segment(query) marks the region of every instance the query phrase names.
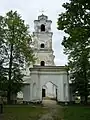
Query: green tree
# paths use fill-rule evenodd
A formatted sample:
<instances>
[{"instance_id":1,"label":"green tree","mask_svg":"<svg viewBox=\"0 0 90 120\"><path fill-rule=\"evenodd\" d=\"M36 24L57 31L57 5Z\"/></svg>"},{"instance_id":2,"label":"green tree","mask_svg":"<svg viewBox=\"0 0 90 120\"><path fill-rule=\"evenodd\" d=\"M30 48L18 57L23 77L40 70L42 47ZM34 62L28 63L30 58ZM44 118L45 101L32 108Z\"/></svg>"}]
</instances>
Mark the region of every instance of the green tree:
<instances>
[{"instance_id":1,"label":"green tree","mask_svg":"<svg viewBox=\"0 0 90 120\"><path fill-rule=\"evenodd\" d=\"M1 37L4 42L4 46L5 46L4 50L5 52L4 57L5 55L3 66L7 67L8 71L7 82L7 97L8 103L11 103L11 97L13 93L16 94L20 89L22 85L23 79L22 69L24 68L25 64L31 65L30 64L35 61L34 56L32 49L30 45L32 41L31 38L29 31L29 26L25 24L24 20L22 20L20 15L16 12L11 11L7 13L6 14L4 17L2 17L1 21L0 21L2 25L1 24L1 29L3 37L1 35Z\"/></svg>"},{"instance_id":2,"label":"green tree","mask_svg":"<svg viewBox=\"0 0 90 120\"><path fill-rule=\"evenodd\" d=\"M4 17L0 16L0 90L1 94L3 90L4 91L6 87L4 86L7 79L7 77L6 70L3 65L4 61L6 58L6 48L5 50L6 46L5 48L5 43L3 39L4 35L4 32L2 28L3 28L3 18Z\"/></svg>"},{"instance_id":3,"label":"green tree","mask_svg":"<svg viewBox=\"0 0 90 120\"><path fill-rule=\"evenodd\" d=\"M68 63L70 70L70 71L72 74L72 82L74 83L75 87L75 91L78 91L81 98L84 97L85 104L86 102L87 104L87 100L89 93L90 95L90 84L89 86L90 78L90 4L89 0L70 0L70 2L68 3L64 3L63 6L66 10L65 12L60 14L58 20L58 28L59 30L63 30L68 36L69 37L64 36L64 38L62 44L64 47L65 54L69 55L68 56L69 63Z\"/></svg>"}]
</instances>

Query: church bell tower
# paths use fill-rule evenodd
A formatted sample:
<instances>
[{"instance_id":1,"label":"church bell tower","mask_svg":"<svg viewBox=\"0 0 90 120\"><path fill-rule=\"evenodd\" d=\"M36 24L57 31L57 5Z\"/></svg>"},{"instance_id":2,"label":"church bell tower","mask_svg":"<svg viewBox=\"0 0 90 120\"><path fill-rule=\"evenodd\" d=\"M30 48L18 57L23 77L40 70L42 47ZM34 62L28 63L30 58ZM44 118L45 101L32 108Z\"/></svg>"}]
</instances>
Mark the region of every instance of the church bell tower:
<instances>
[{"instance_id":1,"label":"church bell tower","mask_svg":"<svg viewBox=\"0 0 90 120\"><path fill-rule=\"evenodd\" d=\"M35 56L37 59L35 65L46 66L52 66L56 65L54 63L54 57L52 47L52 37L53 33L51 31L51 25L52 21L47 19L49 18L48 17L42 14L43 15L38 16L38 20L34 20L34 28L33 37L34 35L33 42L33 47Z\"/></svg>"}]
</instances>

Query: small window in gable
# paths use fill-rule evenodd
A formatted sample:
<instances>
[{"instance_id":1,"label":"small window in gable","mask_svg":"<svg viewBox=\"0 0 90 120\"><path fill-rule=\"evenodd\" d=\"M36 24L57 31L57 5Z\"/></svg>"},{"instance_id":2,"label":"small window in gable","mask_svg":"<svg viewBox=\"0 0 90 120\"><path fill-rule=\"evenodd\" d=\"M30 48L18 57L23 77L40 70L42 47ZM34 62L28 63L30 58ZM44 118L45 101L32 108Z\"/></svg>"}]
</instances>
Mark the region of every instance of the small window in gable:
<instances>
[{"instance_id":1,"label":"small window in gable","mask_svg":"<svg viewBox=\"0 0 90 120\"><path fill-rule=\"evenodd\" d=\"M41 26L41 31L45 31L45 25L43 23Z\"/></svg>"}]
</instances>

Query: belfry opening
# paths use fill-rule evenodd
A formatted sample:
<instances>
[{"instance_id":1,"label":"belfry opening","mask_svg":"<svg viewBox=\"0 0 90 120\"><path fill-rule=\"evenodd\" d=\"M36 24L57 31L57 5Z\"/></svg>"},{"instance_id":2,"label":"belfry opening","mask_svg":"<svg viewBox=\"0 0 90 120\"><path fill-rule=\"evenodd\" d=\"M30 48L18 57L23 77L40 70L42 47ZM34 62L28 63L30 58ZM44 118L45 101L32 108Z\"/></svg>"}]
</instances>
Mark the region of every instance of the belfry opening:
<instances>
[{"instance_id":1,"label":"belfry opening","mask_svg":"<svg viewBox=\"0 0 90 120\"><path fill-rule=\"evenodd\" d=\"M45 25L43 23L41 26L41 31L45 31Z\"/></svg>"},{"instance_id":2,"label":"belfry opening","mask_svg":"<svg viewBox=\"0 0 90 120\"><path fill-rule=\"evenodd\" d=\"M46 47L45 46L42 42L41 47L42 48Z\"/></svg>"},{"instance_id":3,"label":"belfry opening","mask_svg":"<svg viewBox=\"0 0 90 120\"><path fill-rule=\"evenodd\" d=\"M45 66L45 62L43 61L42 60L40 64L42 65L40 66Z\"/></svg>"}]
</instances>

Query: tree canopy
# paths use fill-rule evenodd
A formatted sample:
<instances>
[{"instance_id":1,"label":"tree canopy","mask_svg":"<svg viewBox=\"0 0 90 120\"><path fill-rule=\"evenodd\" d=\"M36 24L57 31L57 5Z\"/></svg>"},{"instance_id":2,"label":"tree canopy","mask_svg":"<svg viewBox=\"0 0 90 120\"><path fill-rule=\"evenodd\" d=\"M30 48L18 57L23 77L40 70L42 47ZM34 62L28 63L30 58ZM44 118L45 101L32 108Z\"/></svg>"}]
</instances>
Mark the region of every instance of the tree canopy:
<instances>
[{"instance_id":1,"label":"tree canopy","mask_svg":"<svg viewBox=\"0 0 90 120\"><path fill-rule=\"evenodd\" d=\"M0 52L1 58L0 58L2 70L4 68L6 75L7 76L2 75L4 76L3 78L8 78L6 79L5 79L6 85L8 87L6 87L8 102L9 104L11 101L10 102L12 93L16 94L19 90L20 92L21 85L22 87L23 77L25 75L23 75L21 70L25 68L25 64L27 64L29 65L35 61L34 55L31 46L32 41L31 36L29 30L29 25L25 24L25 22L17 12L18 11L12 12L14 11L10 11L4 16L0 16L0 41ZM4 80L4 79L3 79L0 81ZM1 71L0 74L1 76Z\"/></svg>"},{"instance_id":2,"label":"tree canopy","mask_svg":"<svg viewBox=\"0 0 90 120\"><path fill-rule=\"evenodd\" d=\"M64 51L68 56L68 60L69 60L68 64L70 69L70 71L72 75L72 82L74 83L75 87L75 91L79 91L78 92L80 96L85 98L85 102L87 103L87 98L90 93L90 84L89 86L90 78L90 4L89 0L70 0L70 2L64 3L63 6L64 7L66 11L63 13L59 14L58 23L58 29L63 31L68 34L68 37L64 36L62 44L64 47Z\"/></svg>"}]
</instances>

